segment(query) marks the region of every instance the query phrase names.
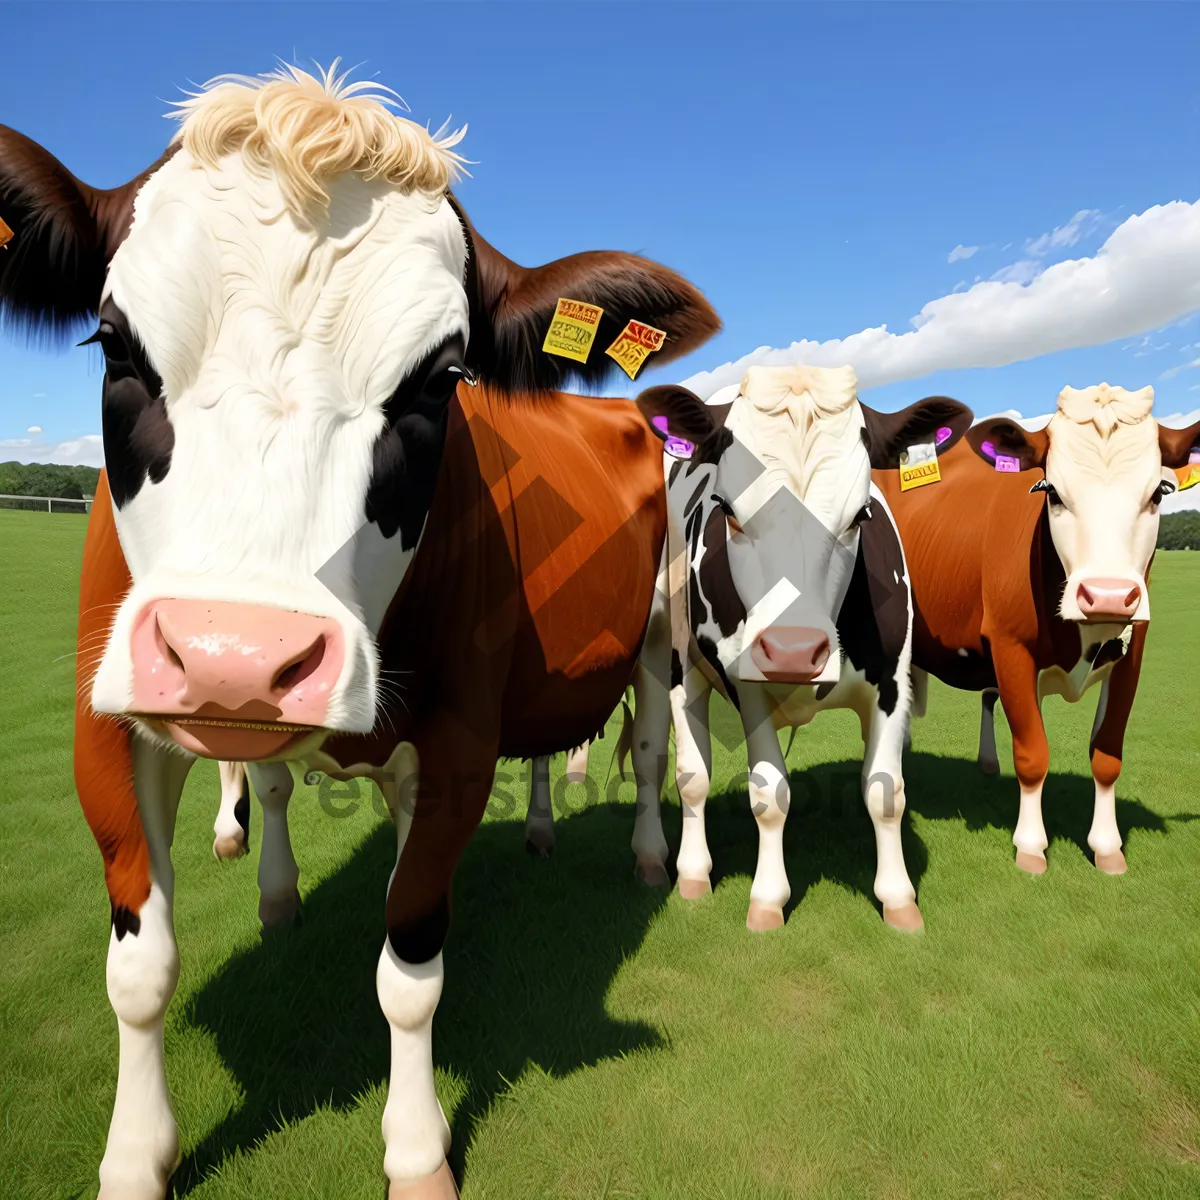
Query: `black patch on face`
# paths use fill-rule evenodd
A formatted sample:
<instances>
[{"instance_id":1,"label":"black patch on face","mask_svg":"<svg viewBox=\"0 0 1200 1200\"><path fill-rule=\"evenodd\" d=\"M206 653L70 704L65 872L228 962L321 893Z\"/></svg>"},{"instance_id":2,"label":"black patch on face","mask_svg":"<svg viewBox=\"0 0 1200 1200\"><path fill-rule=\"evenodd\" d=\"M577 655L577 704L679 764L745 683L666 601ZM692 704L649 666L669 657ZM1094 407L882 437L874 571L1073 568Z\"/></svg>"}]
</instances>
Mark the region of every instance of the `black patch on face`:
<instances>
[{"instance_id":1,"label":"black patch on face","mask_svg":"<svg viewBox=\"0 0 1200 1200\"><path fill-rule=\"evenodd\" d=\"M716 644L707 635L699 635L696 640L696 644L704 657L713 667L717 674L728 697L735 707L740 710L740 704L736 690L730 681L720 660Z\"/></svg>"},{"instance_id":2,"label":"black patch on face","mask_svg":"<svg viewBox=\"0 0 1200 1200\"><path fill-rule=\"evenodd\" d=\"M140 932L140 916L122 905L121 907L112 907L111 914L111 923L119 942L123 940L124 936L128 933L136 937Z\"/></svg>"},{"instance_id":3,"label":"black patch on face","mask_svg":"<svg viewBox=\"0 0 1200 1200\"><path fill-rule=\"evenodd\" d=\"M692 494L685 503L684 508L684 512L685 516L691 513L699 502L707 486L708 481L707 478L702 478Z\"/></svg>"},{"instance_id":4,"label":"black patch on face","mask_svg":"<svg viewBox=\"0 0 1200 1200\"><path fill-rule=\"evenodd\" d=\"M423 917L389 928L388 939L394 951L401 961L415 965L427 962L437 955L443 946L448 929L450 916L448 899L443 895L434 911Z\"/></svg>"},{"instance_id":5,"label":"black patch on face","mask_svg":"<svg viewBox=\"0 0 1200 1200\"><path fill-rule=\"evenodd\" d=\"M424 359L396 389L384 406L386 424L374 446L372 475L366 498L366 516L387 539L400 532L402 549L411 550L416 544L431 504L444 446L448 408L459 381L463 378L465 341L458 333Z\"/></svg>"},{"instance_id":6,"label":"black patch on face","mask_svg":"<svg viewBox=\"0 0 1200 1200\"><path fill-rule=\"evenodd\" d=\"M1099 669L1107 664L1117 662L1124 656L1125 648L1120 639L1111 639L1095 647L1089 647L1089 652L1092 656L1090 660L1094 669Z\"/></svg>"},{"instance_id":7,"label":"black patch on face","mask_svg":"<svg viewBox=\"0 0 1200 1200\"><path fill-rule=\"evenodd\" d=\"M878 691L878 707L887 714L894 712L898 701L898 665L909 626L909 593L898 535L891 520L881 512L860 526L860 544L851 581L837 623L839 640L850 662Z\"/></svg>"},{"instance_id":8,"label":"black patch on face","mask_svg":"<svg viewBox=\"0 0 1200 1200\"><path fill-rule=\"evenodd\" d=\"M668 488L674 484L679 474L683 467L683 460L676 459L672 464L668 471L667 484Z\"/></svg>"},{"instance_id":9,"label":"black patch on face","mask_svg":"<svg viewBox=\"0 0 1200 1200\"><path fill-rule=\"evenodd\" d=\"M704 531L705 551L697 569L692 573L693 581L698 580L698 589L708 604L723 637L729 636L746 620L747 614L743 601L735 587L728 556L726 516L718 506L710 512Z\"/></svg>"},{"instance_id":10,"label":"black patch on face","mask_svg":"<svg viewBox=\"0 0 1200 1200\"><path fill-rule=\"evenodd\" d=\"M110 298L101 305L99 330L83 344L99 344L104 351L106 367L102 393L102 426L106 468L114 504L121 509L136 496L147 479L159 484L169 470L174 443L174 431L167 414L161 380L121 310Z\"/></svg>"},{"instance_id":11,"label":"black patch on face","mask_svg":"<svg viewBox=\"0 0 1200 1200\"><path fill-rule=\"evenodd\" d=\"M234 816L243 831L244 839L244 848L248 852L250 848L250 789L247 775L243 773L241 794L234 808Z\"/></svg>"},{"instance_id":12,"label":"black patch on face","mask_svg":"<svg viewBox=\"0 0 1200 1200\"><path fill-rule=\"evenodd\" d=\"M834 690L836 683L830 682L825 682L816 685L814 695L816 701L820 702Z\"/></svg>"},{"instance_id":13,"label":"black patch on face","mask_svg":"<svg viewBox=\"0 0 1200 1200\"><path fill-rule=\"evenodd\" d=\"M681 658L677 649L672 647L671 653L670 676L670 685L672 688L680 686L683 681L683 674Z\"/></svg>"}]
</instances>

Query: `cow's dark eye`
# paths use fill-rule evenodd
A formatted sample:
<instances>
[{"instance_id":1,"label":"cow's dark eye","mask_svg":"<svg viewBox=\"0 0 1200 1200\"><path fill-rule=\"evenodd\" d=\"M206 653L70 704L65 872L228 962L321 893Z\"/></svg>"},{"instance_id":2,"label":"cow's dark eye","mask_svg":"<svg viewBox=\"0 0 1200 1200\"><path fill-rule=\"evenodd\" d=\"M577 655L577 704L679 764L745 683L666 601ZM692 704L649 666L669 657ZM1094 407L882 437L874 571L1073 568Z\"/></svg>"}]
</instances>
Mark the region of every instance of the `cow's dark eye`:
<instances>
[{"instance_id":1,"label":"cow's dark eye","mask_svg":"<svg viewBox=\"0 0 1200 1200\"><path fill-rule=\"evenodd\" d=\"M473 377L462 365L452 365L437 371L428 377L422 388L422 396L439 404L447 403L456 390L458 383L464 381L473 382Z\"/></svg>"},{"instance_id":2,"label":"cow's dark eye","mask_svg":"<svg viewBox=\"0 0 1200 1200\"><path fill-rule=\"evenodd\" d=\"M132 357L128 343L123 335L111 321L102 320L94 334L79 345L83 346L96 344L100 346L108 364L114 366L130 366Z\"/></svg>"},{"instance_id":3,"label":"cow's dark eye","mask_svg":"<svg viewBox=\"0 0 1200 1200\"><path fill-rule=\"evenodd\" d=\"M1151 505L1156 506L1161 504L1163 499L1168 495L1173 494L1177 489L1176 484L1167 480L1162 480L1151 497Z\"/></svg>"},{"instance_id":4,"label":"cow's dark eye","mask_svg":"<svg viewBox=\"0 0 1200 1200\"><path fill-rule=\"evenodd\" d=\"M1062 506L1062 501L1053 485L1047 479L1043 479L1031 486L1030 493L1045 492L1048 502L1053 506Z\"/></svg>"}]
</instances>

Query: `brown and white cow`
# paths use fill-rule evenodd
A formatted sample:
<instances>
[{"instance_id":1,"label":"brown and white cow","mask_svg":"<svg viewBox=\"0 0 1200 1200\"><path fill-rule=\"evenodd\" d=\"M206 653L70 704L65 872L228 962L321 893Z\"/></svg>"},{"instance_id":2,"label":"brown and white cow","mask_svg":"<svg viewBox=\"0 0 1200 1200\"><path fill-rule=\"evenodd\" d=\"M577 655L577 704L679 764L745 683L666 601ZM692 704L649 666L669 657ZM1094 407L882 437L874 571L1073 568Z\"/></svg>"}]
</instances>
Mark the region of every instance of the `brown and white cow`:
<instances>
[{"instance_id":1,"label":"brown and white cow","mask_svg":"<svg viewBox=\"0 0 1200 1200\"><path fill-rule=\"evenodd\" d=\"M1017 865L1035 874L1046 870L1047 839L1041 812L1042 787L1049 767L1049 750L1041 715L1042 698L1055 693L1074 703L1094 684L1103 684L1090 745L1096 804L1088 839L1098 869L1115 874L1127 869L1115 812L1115 785L1121 769L1123 739L1137 684L1150 610L1147 580L1157 535L1160 501L1177 486L1173 469L1186 464L1200 426L1169 430L1152 419L1153 389L1132 392L1105 384L1083 389L1064 388L1049 424L1034 432L1003 416L982 421L941 462L941 481L901 493L896 472L875 472L876 482L888 497L904 543L916 607L912 664L956 687L984 693L980 762L987 771L995 761L994 739L988 747L990 703L998 696L1010 724L1021 805L1013 839Z\"/></svg>"},{"instance_id":2,"label":"brown and white cow","mask_svg":"<svg viewBox=\"0 0 1200 1200\"><path fill-rule=\"evenodd\" d=\"M388 890L377 994L392 1031L391 1079L383 1126L390 1196L451 1197L447 1126L434 1092L430 1027L441 989L452 874L488 800L497 754L530 758L576 746L601 727L628 683L644 636L665 530L660 441L632 402L574 397L555 390L570 370L593 382L612 364L602 352L633 317L666 331L666 359L698 346L719 326L704 297L672 271L624 252L587 252L531 270L512 263L478 236L450 194L456 144L395 116L361 86L288 68L274 77L221 79L182 106L183 128L169 152L144 175L107 193L83 185L38 144L0 126L0 213L16 235L0 262L0 309L11 321L52 330L94 313L106 362L102 410L107 471L90 518L81 580L75 773L83 809L102 851L113 914L106 982L119 1027L120 1059L114 1111L100 1176L103 1200L161 1200L179 1156L166 1082L162 1022L178 978L170 850L178 800L194 754L247 763L263 807L285 817L292 759L380 774L396 819L399 854ZM560 296L604 308L588 362L548 357L541 346Z\"/></svg>"}]
</instances>

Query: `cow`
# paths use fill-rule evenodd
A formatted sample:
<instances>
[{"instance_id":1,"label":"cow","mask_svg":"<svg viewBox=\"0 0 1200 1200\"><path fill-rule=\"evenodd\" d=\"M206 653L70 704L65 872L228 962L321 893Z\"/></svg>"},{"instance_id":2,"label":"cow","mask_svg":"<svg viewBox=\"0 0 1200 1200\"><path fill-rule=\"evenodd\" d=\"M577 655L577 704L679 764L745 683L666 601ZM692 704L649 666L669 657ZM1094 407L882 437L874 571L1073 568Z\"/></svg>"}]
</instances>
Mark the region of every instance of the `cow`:
<instances>
[{"instance_id":1,"label":"cow","mask_svg":"<svg viewBox=\"0 0 1200 1200\"><path fill-rule=\"evenodd\" d=\"M235 859L249 852L250 800L249 784L244 763L220 761L218 765L221 788L221 800L217 817L214 823L214 855L221 860Z\"/></svg>"},{"instance_id":2,"label":"cow","mask_svg":"<svg viewBox=\"0 0 1200 1200\"><path fill-rule=\"evenodd\" d=\"M751 805L759 828L759 858L750 893L747 927L758 932L781 927L790 892L781 843L791 793L777 729L805 725L824 709L852 709L858 716L864 741L863 794L875 831L878 860L874 889L888 925L915 932L924 925L903 857L900 830L905 801L901 754L908 716L911 609L904 554L887 502L871 480L871 467L896 470L899 454L912 443L929 441L943 453L955 445L972 421L971 411L951 399L932 397L894 414L878 413L859 401L853 368L749 367L740 384L721 389L702 407L685 388L665 386L644 391L638 402L668 427L689 456L668 462L669 555L636 674L631 755L639 792L633 846L642 873L665 879L666 845L658 806L670 726L675 732L677 784L683 807L682 838L676 862L679 893L691 899L710 891L711 862L703 815L713 770L708 719L711 693L716 690L738 709L746 740Z\"/></svg>"},{"instance_id":3,"label":"cow","mask_svg":"<svg viewBox=\"0 0 1200 1200\"><path fill-rule=\"evenodd\" d=\"M1184 467L1200 434L1200 423L1176 430L1159 425L1151 415L1153 388L1131 391L1104 383L1083 389L1063 388L1048 424L1034 431L1005 416L979 421L941 462L940 481L902 493L896 472L876 470L874 480L892 507L906 552L915 606L913 664L952 686L983 693L979 761L985 773L998 771L992 722L995 700L1000 699L1011 729L1021 806L1013 836L1016 866L1036 875L1046 871L1048 842L1041 813L1042 786L1050 766L1040 702L1053 693L1075 703L1093 686L1101 685L1089 752L1095 788L1094 814L1087 839L1097 869L1119 875L1128 869L1116 820L1115 787L1121 769L1124 734L1135 695L1150 615L1148 577L1157 534L1160 501L1177 488L1176 468Z\"/></svg>"},{"instance_id":4,"label":"cow","mask_svg":"<svg viewBox=\"0 0 1200 1200\"><path fill-rule=\"evenodd\" d=\"M390 1082L382 1126L390 1200L457 1195L446 1157L450 1133L434 1092L430 1028L441 990L453 871L485 808L498 755L532 758L579 745L601 727L631 679L648 618L666 526L661 436L634 402L572 395L559 389L572 378L594 387L616 363L604 351L634 319L664 333L659 362L694 350L720 326L699 290L666 267L623 251L586 252L530 269L510 261L479 236L453 192L459 134L436 134L387 110L388 93L289 66L264 77L222 77L180 104L180 133L150 169L111 191L86 186L30 138L0 126L0 211L15 237L0 261L0 310L10 323L56 333L92 315L105 364L101 411L106 465L90 516L81 571L74 776L84 813L102 852L112 914L106 980L120 1038L113 1117L99 1174L103 1200L160 1200L168 1191L180 1144L166 1084L162 1023L178 977L170 851L179 796L195 755L246 763L267 824L286 815L294 762L380 777L396 821L398 851L387 894L376 990L391 1031ZM564 297L590 320L563 324L555 316Z\"/></svg>"}]
</instances>

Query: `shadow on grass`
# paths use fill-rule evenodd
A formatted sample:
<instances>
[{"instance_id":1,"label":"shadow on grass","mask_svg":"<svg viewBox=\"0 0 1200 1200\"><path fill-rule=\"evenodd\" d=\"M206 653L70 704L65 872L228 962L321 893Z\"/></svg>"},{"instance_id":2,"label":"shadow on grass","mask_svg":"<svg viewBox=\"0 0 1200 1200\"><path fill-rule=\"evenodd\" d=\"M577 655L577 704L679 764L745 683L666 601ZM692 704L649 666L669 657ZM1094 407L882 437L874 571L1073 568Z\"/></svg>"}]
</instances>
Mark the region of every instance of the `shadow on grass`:
<instances>
[{"instance_id":1,"label":"shadow on grass","mask_svg":"<svg viewBox=\"0 0 1200 1200\"><path fill-rule=\"evenodd\" d=\"M464 1155L478 1122L494 1098L532 1062L557 1075L633 1050L662 1044L649 1025L614 1021L604 1010L604 995L625 958L635 953L667 892L646 890L634 883L629 842L633 810L629 805L599 804L572 818L549 861L525 853L523 822L488 822L479 828L456 874L452 925L445 951L446 981L434 1024L434 1062L465 1083L465 1094L453 1114L451 1163L461 1180ZM382 823L335 874L323 881L305 899L303 924L237 954L191 1002L184 1018L213 1032L220 1055L246 1096L242 1107L219 1124L185 1159L176 1175L176 1195L187 1195L222 1159L323 1106L352 1107L373 1085L386 1084L390 1036L376 999L375 972L384 937L384 893L395 855L395 832ZM380 1143L380 1195L384 1191Z\"/></svg>"}]
</instances>

